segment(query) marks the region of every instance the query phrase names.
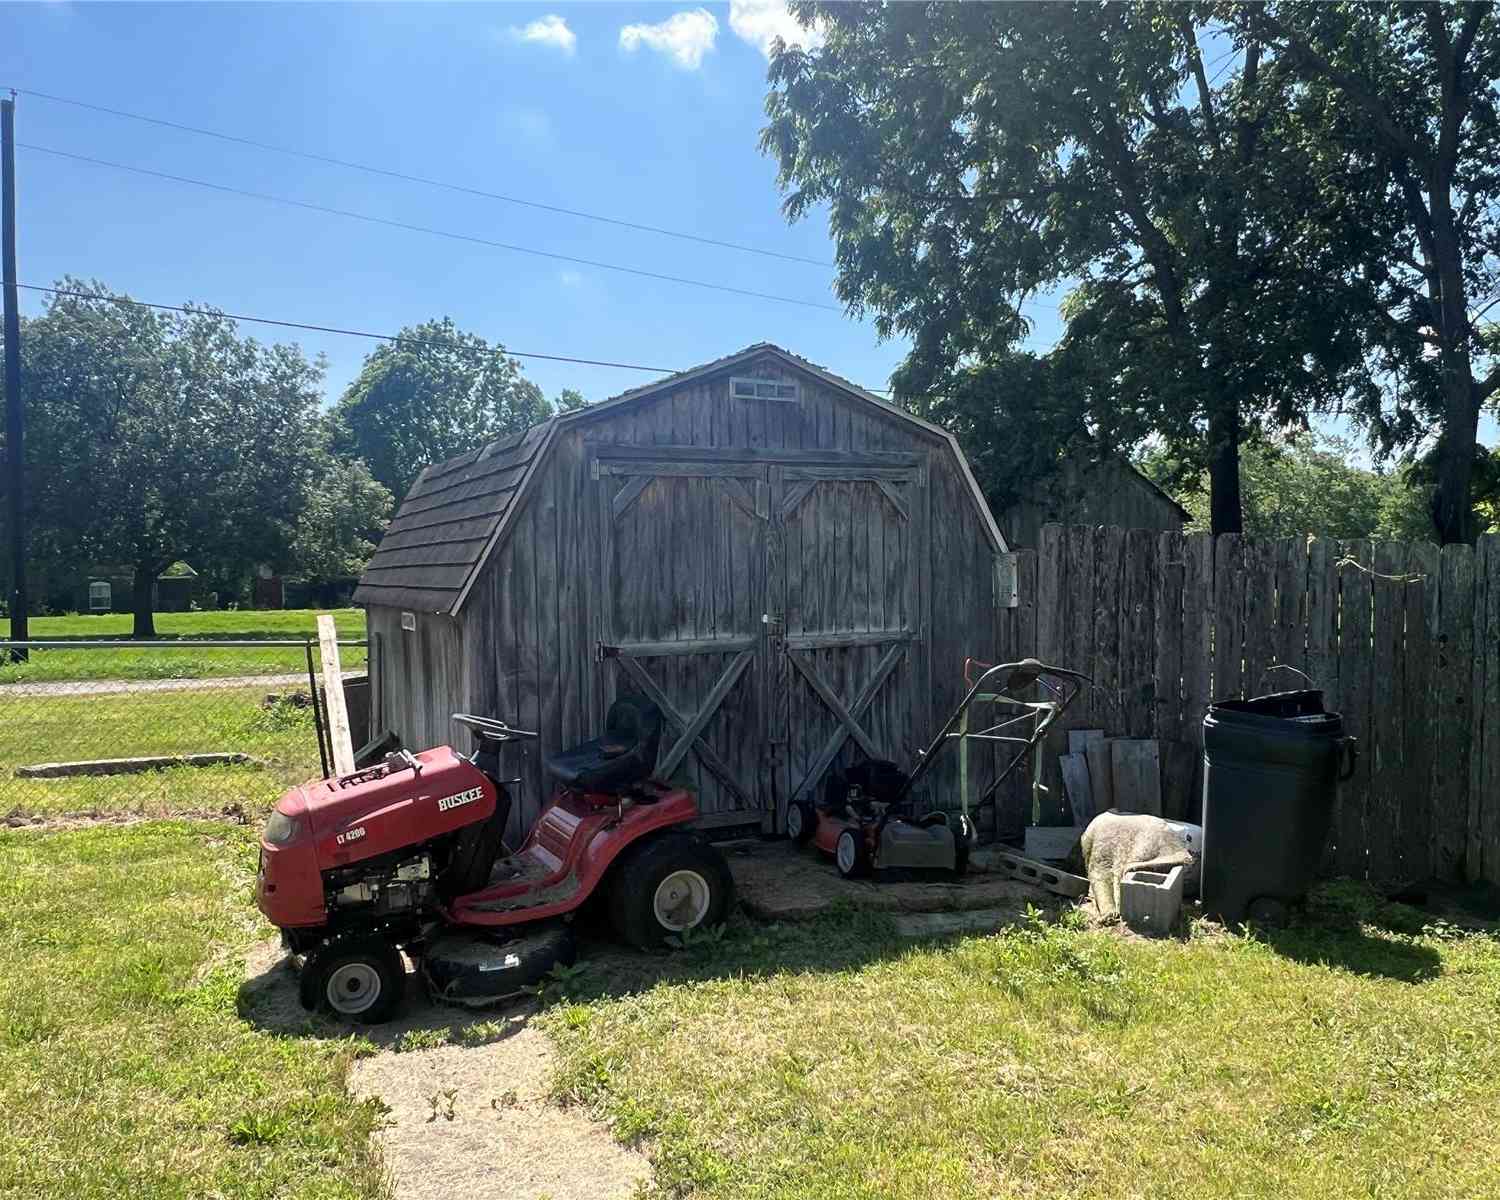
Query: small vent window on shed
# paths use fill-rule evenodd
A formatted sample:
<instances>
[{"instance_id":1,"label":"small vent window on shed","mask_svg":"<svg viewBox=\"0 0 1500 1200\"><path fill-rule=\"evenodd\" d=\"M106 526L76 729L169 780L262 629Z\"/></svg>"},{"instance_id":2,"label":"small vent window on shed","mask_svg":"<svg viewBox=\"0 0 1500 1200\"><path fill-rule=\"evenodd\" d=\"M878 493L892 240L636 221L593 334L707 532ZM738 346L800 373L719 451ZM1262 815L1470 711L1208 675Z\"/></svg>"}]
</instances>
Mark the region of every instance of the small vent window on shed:
<instances>
[{"instance_id":1,"label":"small vent window on shed","mask_svg":"<svg viewBox=\"0 0 1500 1200\"><path fill-rule=\"evenodd\" d=\"M109 612L112 606L112 587L109 581L91 581L89 585L89 607L91 612Z\"/></svg>"},{"instance_id":2,"label":"small vent window on shed","mask_svg":"<svg viewBox=\"0 0 1500 1200\"><path fill-rule=\"evenodd\" d=\"M737 398L762 399L795 402L800 399L799 383L753 378L730 378L731 394Z\"/></svg>"}]
</instances>

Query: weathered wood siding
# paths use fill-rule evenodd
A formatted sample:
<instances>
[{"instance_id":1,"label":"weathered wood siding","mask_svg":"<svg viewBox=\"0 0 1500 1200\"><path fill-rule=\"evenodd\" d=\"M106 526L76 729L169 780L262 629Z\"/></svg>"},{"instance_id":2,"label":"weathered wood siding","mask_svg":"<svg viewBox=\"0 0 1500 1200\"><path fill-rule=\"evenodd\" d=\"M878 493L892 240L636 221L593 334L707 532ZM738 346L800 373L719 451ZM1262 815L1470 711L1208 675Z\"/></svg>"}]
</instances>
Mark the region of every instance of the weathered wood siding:
<instances>
[{"instance_id":1,"label":"weathered wood siding","mask_svg":"<svg viewBox=\"0 0 1500 1200\"><path fill-rule=\"evenodd\" d=\"M1030 654L1092 674L1097 687L1066 715L1066 728L1101 728L1111 735L1159 738L1166 815L1198 819L1201 801L1202 720L1210 700L1294 688L1300 681L1278 664L1306 672L1360 743L1354 776L1340 788L1325 867L1330 872L1387 882L1442 877L1500 882L1500 535L1484 535L1474 547L1303 538L1267 539L1052 525L1043 528L1038 551L1018 555L1021 605L1000 613L1001 648L1007 658ZM1046 779L1056 780L1056 757L1049 753ZM1059 821L1066 812L1059 803L1043 815Z\"/></svg>"},{"instance_id":2,"label":"weathered wood siding","mask_svg":"<svg viewBox=\"0 0 1500 1200\"><path fill-rule=\"evenodd\" d=\"M539 751L516 763L524 781L513 834L533 818L548 792L541 759L597 732L619 687L644 673L689 724L706 702L715 702L696 742L682 749L679 771L697 791L707 822L756 821L776 827L788 801L836 742L835 763L874 751L908 764L961 691L963 658L995 656L995 550L944 440L775 361L686 382L681 387L560 428L502 545L493 553L463 611L465 690L474 709L541 732ZM733 398L729 374L797 380L803 391L797 402ZM855 719L864 740L840 736L842 722L812 679L814 675L848 711L869 693ZM937 778L946 804L957 783L952 763ZM681 740L682 730L668 721L663 756ZM634 648L598 660L598 645Z\"/></svg>"},{"instance_id":3,"label":"weathered wood siding","mask_svg":"<svg viewBox=\"0 0 1500 1200\"><path fill-rule=\"evenodd\" d=\"M367 610L367 627L372 646L374 673L371 728L396 731L405 746L421 748L451 742L467 751L466 736L450 723L451 714L468 707L464 679L464 651L457 620L450 617L417 611L415 631L401 629L401 609L371 604Z\"/></svg>"}]
</instances>

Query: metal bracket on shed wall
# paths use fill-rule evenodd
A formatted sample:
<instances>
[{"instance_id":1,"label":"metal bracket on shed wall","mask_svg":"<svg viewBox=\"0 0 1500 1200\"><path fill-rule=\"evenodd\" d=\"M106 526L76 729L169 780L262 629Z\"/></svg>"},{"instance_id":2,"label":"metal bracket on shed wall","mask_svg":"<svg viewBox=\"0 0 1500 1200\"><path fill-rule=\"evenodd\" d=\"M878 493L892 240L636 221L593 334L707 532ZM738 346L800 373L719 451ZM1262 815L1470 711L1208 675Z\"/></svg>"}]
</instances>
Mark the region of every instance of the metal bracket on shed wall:
<instances>
[{"instance_id":1,"label":"metal bracket on shed wall","mask_svg":"<svg viewBox=\"0 0 1500 1200\"><path fill-rule=\"evenodd\" d=\"M996 603L999 608L1015 608L1019 605L1017 566L1017 556L1013 551L996 555Z\"/></svg>"}]
</instances>

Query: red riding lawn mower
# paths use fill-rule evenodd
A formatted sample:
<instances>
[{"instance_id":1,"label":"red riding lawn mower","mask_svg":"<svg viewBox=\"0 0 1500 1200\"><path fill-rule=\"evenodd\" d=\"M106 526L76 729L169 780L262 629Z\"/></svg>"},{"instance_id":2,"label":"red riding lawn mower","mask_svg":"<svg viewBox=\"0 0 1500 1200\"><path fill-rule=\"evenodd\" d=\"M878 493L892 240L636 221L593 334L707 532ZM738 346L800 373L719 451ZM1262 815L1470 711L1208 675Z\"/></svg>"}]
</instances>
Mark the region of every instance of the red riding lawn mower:
<instances>
[{"instance_id":1,"label":"red riding lawn mower","mask_svg":"<svg viewBox=\"0 0 1500 1200\"><path fill-rule=\"evenodd\" d=\"M965 873L977 835L971 812L994 802L1002 784L1031 759L1034 821L1038 819L1041 757L1038 751L1047 734L1090 679L1081 673L1029 659L990 667L970 659L965 665L966 693L909 774L889 760L868 760L829 775L822 805L797 800L787 808L787 833L798 844L810 840L817 849L832 858L840 875L851 879L890 869L942 871L957 877ZM972 741L1005 744L1020 747L972 805L965 789L960 787L960 812L916 811L916 789L949 744ZM983 729L970 730L970 709L980 703L998 704L1006 715Z\"/></svg>"},{"instance_id":2,"label":"red riding lawn mower","mask_svg":"<svg viewBox=\"0 0 1500 1200\"><path fill-rule=\"evenodd\" d=\"M389 1020L400 1004L406 976L401 950L414 958L435 999L478 1006L521 993L576 955L570 917L593 896L603 896L619 936L640 948L661 947L671 936L724 921L732 899L733 881L723 855L687 826L699 816L694 794L651 779L661 732L661 713L650 701L624 696L610 707L604 736L576 747L545 763L559 788L516 853L502 843L517 780L502 778L500 751L511 743L538 737L497 720L458 713L452 719L475 734L476 750L466 757L447 745L413 754L402 749L366 769L293 788L277 804L261 840L256 902L294 954L302 955L300 994L302 1005L365 1024Z\"/></svg>"}]
</instances>

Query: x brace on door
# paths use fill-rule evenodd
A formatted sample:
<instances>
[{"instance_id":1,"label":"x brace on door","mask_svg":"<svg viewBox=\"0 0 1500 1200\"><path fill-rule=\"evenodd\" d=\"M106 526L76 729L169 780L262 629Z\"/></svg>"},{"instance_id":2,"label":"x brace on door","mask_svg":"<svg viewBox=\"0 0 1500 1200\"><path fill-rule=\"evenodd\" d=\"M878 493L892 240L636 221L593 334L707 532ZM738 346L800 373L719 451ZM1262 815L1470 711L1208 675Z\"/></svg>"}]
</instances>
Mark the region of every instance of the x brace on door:
<instances>
[{"instance_id":1,"label":"x brace on door","mask_svg":"<svg viewBox=\"0 0 1500 1200\"><path fill-rule=\"evenodd\" d=\"M849 737L853 737L862 749L872 758L881 758L880 751L859 723L881 687L902 657L907 645L905 640L892 644L878 664L874 672L856 697L852 705L847 707L818 674L805 652L787 648L785 652L790 660L841 724L828 738L792 799L798 801L803 800L822 777Z\"/></svg>"},{"instance_id":2,"label":"x brace on door","mask_svg":"<svg viewBox=\"0 0 1500 1200\"><path fill-rule=\"evenodd\" d=\"M690 719L680 711L640 663L623 652L616 652L614 656L622 668L661 710L665 718L680 731L680 736L659 764L656 774L665 779L671 776L690 749L745 809L754 807L726 763L702 738L704 728L752 661L755 652L747 649L739 652L720 676L696 713Z\"/></svg>"}]
</instances>

